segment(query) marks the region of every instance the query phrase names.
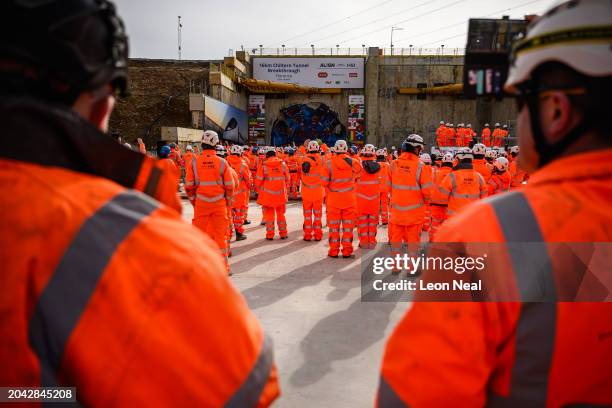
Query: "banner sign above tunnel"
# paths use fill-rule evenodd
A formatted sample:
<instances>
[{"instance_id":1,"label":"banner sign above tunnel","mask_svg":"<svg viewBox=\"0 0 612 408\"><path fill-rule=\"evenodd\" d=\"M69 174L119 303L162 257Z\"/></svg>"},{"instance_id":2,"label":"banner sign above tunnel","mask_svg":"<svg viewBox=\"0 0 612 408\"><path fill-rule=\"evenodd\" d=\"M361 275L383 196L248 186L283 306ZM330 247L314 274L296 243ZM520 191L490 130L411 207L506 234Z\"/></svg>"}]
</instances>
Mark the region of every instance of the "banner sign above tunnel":
<instances>
[{"instance_id":1,"label":"banner sign above tunnel","mask_svg":"<svg viewBox=\"0 0 612 408\"><path fill-rule=\"evenodd\" d=\"M254 59L253 68L253 78L259 80L265 80L321 88L345 88L360 89L364 88L364 58L342 58L338 57L322 58L317 57L289 58L271 58L263 57Z\"/></svg>"}]
</instances>

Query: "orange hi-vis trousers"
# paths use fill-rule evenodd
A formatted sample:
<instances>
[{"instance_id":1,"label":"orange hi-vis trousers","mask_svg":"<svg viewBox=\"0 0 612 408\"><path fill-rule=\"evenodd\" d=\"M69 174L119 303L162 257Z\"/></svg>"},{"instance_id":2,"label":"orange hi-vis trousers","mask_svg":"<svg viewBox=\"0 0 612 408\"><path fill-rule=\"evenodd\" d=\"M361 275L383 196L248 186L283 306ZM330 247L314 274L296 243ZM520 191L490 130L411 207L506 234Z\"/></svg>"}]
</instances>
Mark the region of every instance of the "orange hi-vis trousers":
<instances>
[{"instance_id":1,"label":"orange hi-vis trousers","mask_svg":"<svg viewBox=\"0 0 612 408\"><path fill-rule=\"evenodd\" d=\"M389 220L389 211L390 197L389 192L381 192L380 195L380 222L383 224L388 224Z\"/></svg>"},{"instance_id":2,"label":"orange hi-vis trousers","mask_svg":"<svg viewBox=\"0 0 612 408\"><path fill-rule=\"evenodd\" d=\"M248 206L232 208L233 224L235 231L240 234L244 234L244 223L246 219L247 215Z\"/></svg>"},{"instance_id":3,"label":"orange hi-vis trousers","mask_svg":"<svg viewBox=\"0 0 612 408\"><path fill-rule=\"evenodd\" d=\"M441 225L447 218L446 213L446 207L442 206L434 205L430 205L431 213L431 227L429 231L429 241L432 242L435 236L435 234Z\"/></svg>"},{"instance_id":4,"label":"orange hi-vis trousers","mask_svg":"<svg viewBox=\"0 0 612 408\"><path fill-rule=\"evenodd\" d=\"M304 222L303 224L304 240L311 241L314 235L314 240L320 241L323 235L322 226L322 213L323 201L321 200L315 201L303 200L303 210Z\"/></svg>"},{"instance_id":5,"label":"orange hi-vis trousers","mask_svg":"<svg viewBox=\"0 0 612 408\"><path fill-rule=\"evenodd\" d=\"M280 238L287 237L287 224L285 216L285 212L286 208L285 204L282 205L273 207L267 206L262 206L263 215L263 219L266 227L266 238L270 239L275 236L275 221L277 223Z\"/></svg>"},{"instance_id":6,"label":"orange hi-vis trousers","mask_svg":"<svg viewBox=\"0 0 612 408\"><path fill-rule=\"evenodd\" d=\"M226 207L217 206L209 211L205 211L204 214L200 213L193 220L192 224L212 238L217 244L221 253L225 260L227 272L229 272L229 265L228 261L229 251L229 239L228 234L229 230L228 225L231 229L231 224L228 213L228 208Z\"/></svg>"},{"instance_id":7,"label":"orange hi-vis trousers","mask_svg":"<svg viewBox=\"0 0 612 408\"><path fill-rule=\"evenodd\" d=\"M374 248L376 244L377 240L376 240L378 221L378 214L369 214L359 213L357 220L357 226L359 237L359 248Z\"/></svg>"},{"instance_id":8,"label":"orange hi-vis trousers","mask_svg":"<svg viewBox=\"0 0 612 408\"><path fill-rule=\"evenodd\" d=\"M288 189L289 197L293 199L297 199L298 198L298 194L300 183L300 177L299 173L295 172L291 172L290 174L289 187Z\"/></svg>"},{"instance_id":9,"label":"orange hi-vis trousers","mask_svg":"<svg viewBox=\"0 0 612 408\"><path fill-rule=\"evenodd\" d=\"M342 256L350 256L353 252L353 231L355 227L355 221L357 214L355 206L342 209L328 206L327 209L327 223L329 227L329 247L328 255L333 256L338 256L340 251L340 247L342 243ZM340 234L342 228L342 239Z\"/></svg>"},{"instance_id":10,"label":"orange hi-vis trousers","mask_svg":"<svg viewBox=\"0 0 612 408\"><path fill-rule=\"evenodd\" d=\"M422 230L426 232L430 230L431 220L431 211L430 204L425 204L425 215L422 227Z\"/></svg>"},{"instance_id":11,"label":"orange hi-vis trousers","mask_svg":"<svg viewBox=\"0 0 612 408\"><path fill-rule=\"evenodd\" d=\"M420 237L422 224L402 225L390 223L388 228L389 236L389 241L391 249L391 256L394 257L406 252L410 255L415 255L420 245ZM404 251L404 246L406 246L407 251Z\"/></svg>"}]
</instances>

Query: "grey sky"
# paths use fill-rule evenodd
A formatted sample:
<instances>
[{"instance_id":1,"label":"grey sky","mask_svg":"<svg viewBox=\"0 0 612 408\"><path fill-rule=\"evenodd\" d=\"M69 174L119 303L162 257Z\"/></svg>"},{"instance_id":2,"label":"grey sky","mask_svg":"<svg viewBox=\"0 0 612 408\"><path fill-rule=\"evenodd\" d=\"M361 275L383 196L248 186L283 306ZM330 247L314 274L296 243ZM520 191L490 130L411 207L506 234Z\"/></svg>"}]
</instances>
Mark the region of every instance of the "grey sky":
<instances>
[{"instance_id":1,"label":"grey sky","mask_svg":"<svg viewBox=\"0 0 612 408\"><path fill-rule=\"evenodd\" d=\"M243 44L247 51L262 44L266 47L279 47L282 43L289 47L335 47L336 43L343 47L359 47L363 44L370 46L389 47L391 26L398 26L404 29L394 33L394 47L437 47L443 44L448 48L465 46L468 17L499 17L503 14L519 19L525 14L540 13L554 2L550 0L379 0L238 0L228 1L196 0L115 0L121 14L126 22L131 45L131 56L146 58L177 58L177 16L181 14L183 23L183 59L219 59L228 55L229 49L238 50Z\"/></svg>"}]
</instances>

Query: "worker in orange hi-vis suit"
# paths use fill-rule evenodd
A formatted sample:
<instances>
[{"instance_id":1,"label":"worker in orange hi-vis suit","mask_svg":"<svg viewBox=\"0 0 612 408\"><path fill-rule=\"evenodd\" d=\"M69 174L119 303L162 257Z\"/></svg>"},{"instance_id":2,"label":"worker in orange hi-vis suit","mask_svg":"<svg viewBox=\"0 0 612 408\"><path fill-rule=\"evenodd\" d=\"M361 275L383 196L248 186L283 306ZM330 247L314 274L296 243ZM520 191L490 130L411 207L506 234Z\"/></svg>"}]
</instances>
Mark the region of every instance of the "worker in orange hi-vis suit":
<instances>
[{"instance_id":1,"label":"worker in orange hi-vis suit","mask_svg":"<svg viewBox=\"0 0 612 408\"><path fill-rule=\"evenodd\" d=\"M320 153L320 148L317 142L313 140L309 142L307 153L301 160L301 167L302 203L304 220L303 225L303 237L304 241L310 241L314 238L315 241L321 241L323 235L322 226L322 217L324 193L324 189L321 182L323 167L323 159Z\"/></svg>"},{"instance_id":2,"label":"worker in orange hi-vis suit","mask_svg":"<svg viewBox=\"0 0 612 408\"><path fill-rule=\"evenodd\" d=\"M519 188L523 186L523 182L527 180L527 175L525 171L518 165L519 146L512 146L509 150L510 154L508 158L510 163L509 166L509 171L512 178L511 183L511 189Z\"/></svg>"},{"instance_id":3,"label":"worker in orange hi-vis suit","mask_svg":"<svg viewBox=\"0 0 612 408\"><path fill-rule=\"evenodd\" d=\"M183 167L183 162L180 150L176 143L173 142L168 145L170 147L171 151L169 158L174 161L176 165L179 169Z\"/></svg>"},{"instance_id":4,"label":"worker in orange hi-vis suit","mask_svg":"<svg viewBox=\"0 0 612 408\"><path fill-rule=\"evenodd\" d=\"M447 146L446 135L446 128L445 123L444 121L440 121L440 123L437 129L436 130L436 142L439 147L443 147Z\"/></svg>"},{"instance_id":5,"label":"worker in orange hi-vis suit","mask_svg":"<svg viewBox=\"0 0 612 408\"><path fill-rule=\"evenodd\" d=\"M499 157L494 161L493 171L491 176L487 183L488 187L488 195L491 196L502 193L510 191L511 177L510 173L508 170L509 164L508 160L504 157Z\"/></svg>"},{"instance_id":6,"label":"worker in orange hi-vis suit","mask_svg":"<svg viewBox=\"0 0 612 408\"><path fill-rule=\"evenodd\" d=\"M361 171L361 167L357 161L352 159L348 155L348 146L345 140L338 140L334 147L334 155L324 163L322 177L322 184L326 189L327 223L329 227L329 246L328 257L338 258L342 243L342 257L347 258L353 257L353 233L357 212L356 207L355 182ZM339 234L342 229L342 238Z\"/></svg>"},{"instance_id":7,"label":"worker in orange hi-vis suit","mask_svg":"<svg viewBox=\"0 0 612 408\"><path fill-rule=\"evenodd\" d=\"M491 145L491 131L489 123L485 123L485 124L481 132L481 143L485 145L486 147L490 147Z\"/></svg>"},{"instance_id":8,"label":"worker in orange hi-vis suit","mask_svg":"<svg viewBox=\"0 0 612 408\"><path fill-rule=\"evenodd\" d=\"M420 161L425 164L424 171L428 171L430 174L429 178L434 179L435 177L436 169L433 165L431 157L428 153L422 153L420 156ZM425 206L425 215L422 226L422 231L426 232L430 230L431 222L431 214L430 203L426 201Z\"/></svg>"},{"instance_id":9,"label":"worker in orange hi-vis suit","mask_svg":"<svg viewBox=\"0 0 612 408\"><path fill-rule=\"evenodd\" d=\"M300 186L300 160L296 153L295 149L288 149L288 156L286 160L290 175L289 190L289 197L294 200L298 199L298 195Z\"/></svg>"},{"instance_id":10,"label":"worker in orange hi-vis suit","mask_svg":"<svg viewBox=\"0 0 612 408\"><path fill-rule=\"evenodd\" d=\"M139 146L139 149L140 153L145 154L147 153L145 144L141 138L137 138L137 142Z\"/></svg>"},{"instance_id":11,"label":"worker in orange hi-vis suit","mask_svg":"<svg viewBox=\"0 0 612 408\"><path fill-rule=\"evenodd\" d=\"M418 248L423 221L425 217L425 206L429 201L433 184L431 171L427 169L425 164L419 158L424 146L423 138L416 134L411 134L404 141L401 148L402 154L390 165L391 205L391 215L388 233L392 256L401 255L405 244L408 252L414 254ZM396 264L393 269L394 274L400 273L401 269Z\"/></svg>"},{"instance_id":12,"label":"worker in orange hi-vis suit","mask_svg":"<svg viewBox=\"0 0 612 408\"><path fill-rule=\"evenodd\" d=\"M356 183L357 219L357 226L359 238L359 248L370 249L375 248L378 222L380 207L380 191L383 181L382 167L376 160L376 148L371 144L366 144L362 150L360 164L362 169Z\"/></svg>"},{"instance_id":13,"label":"worker in orange hi-vis suit","mask_svg":"<svg viewBox=\"0 0 612 408\"><path fill-rule=\"evenodd\" d=\"M441 191L440 190L443 181L446 177L452 171L454 158L453 153L448 152L443 155L441 162L441 166L435 171L433 181L434 184L431 195L430 209L431 213L431 227L429 231L429 241L432 242L438 229L445 220L447 216L446 213L447 201L444 197L440 198Z\"/></svg>"},{"instance_id":14,"label":"worker in orange hi-vis suit","mask_svg":"<svg viewBox=\"0 0 612 408\"><path fill-rule=\"evenodd\" d=\"M493 133L492 131L491 140L491 146L498 147L502 146L502 145L504 138L504 132L501 127L500 123L495 123Z\"/></svg>"},{"instance_id":15,"label":"worker in orange hi-vis suit","mask_svg":"<svg viewBox=\"0 0 612 408\"><path fill-rule=\"evenodd\" d=\"M464 137L465 132L464 125L463 123L459 123L456 128L455 133L455 146L459 147L463 147L464 145Z\"/></svg>"},{"instance_id":16,"label":"worker in orange hi-vis suit","mask_svg":"<svg viewBox=\"0 0 612 408\"><path fill-rule=\"evenodd\" d=\"M489 165L485 159L486 149L485 145L481 143L477 143L472 147L473 159L472 163L474 170L478 171L482 175L485 182L487 182L491 176L492 167Z\"/></svg>"},{"instance_id":17,"label":"worker in orange hi-vis suit","mask_svg":"<svg viewBox=\"0 0 612 408\"><path fill-rule=\"evenodd\" d=\"M475 138L476 134L473 129L471 124L469 123L468 123L465 128L464 133L464 146L465 146L469 147L472 143L476 143L474 141L474 136Z\"/></svg>"},{"instance_id":18,"label":"worker in orange hi-vis suit","mask_svg":"<svg viewBox=\"0 0 612 408\"><path fill-rule=\"evenodd\" d=\"M446 125L446 138L447 146L453 147L456 146L456 130L453 123L451 123Z\"/></svg>"},{"instance_id":19,"label":"worker in orange hi-vis suit","mask_svg":"<svg viewBox=\"0 0 612 408\"><path fill-rule=\"evenodd\" d=\"M189 199L195 207L193 224L211 237L217 244L222 255L225 259L228 273L231 272L227 260L229 255L228 238L228 229L230 224L229 211L236 187L233 180L232 169L225 159L216 156L216 148L219 142L219 138L216 132L207 129L202 136L202 154L192 159L192 163L186 167L185 189Z\"/></svg>"},{"instance_id":20,"label":"worker in orange hi-vis suit","mask_svg":"<svg viewBox=\"0 0 612 408\"><path fill-rule=\"evenodd\" d=\"M380 199L380 216L379 220L382 225L388 225L389 219L390 186L389 184L390 176L390 165L387 160L387 152L383 149L379 149L376 153L377 161L381 167Z\"/></svg>"},{"instance_id":21,"label":"worker in orange hi-vis suit","mask_svg":"<svg viewBox=\"0 0 612 408\"><path fill-rule=\"evenodd\" d=\"M246 218L247 211L249 200L249 195L252 182L250 173L247 163L242 156L243 152L243 148L238 145L232 145L230 149L230 156L226 159L237 175L238 181L238 187L234 193L234 197L231 209L234 229L236 234L236 241L240 241L248 238L244 234L244 222Z\"/></svg>"},{"instance_id":22,"label":"worker in orange hi-vis suit","mask_svg":"<svg viewBox=\"0 0 612 408\"><path fill-rule=\"evenodd\" d=\"M449 218L455 214L464 207L471 203L487 196L487 185L480 173L473 168L473 156L472 151L468 148L460 148L457 153L458 164L450 174L443 180L439 190L440 194L439 198L442 205L447 205L447 215Z\"/></svg>"},{"instance_id":23,"label":"worker in orange hi-vis suit","mask_svg":"<svg viewBox=\"0 0 612 408\"><path fill-rule=\"evenodd\" d=\"M288 200L287 193L287 185L290 178L287 166L280 158L276 157L277 153L275 147L270 147L266 153L266 159L258 169L255 182L258 193L257 203L262 205L263 218L266 228L266 240L273 240L275 235L275 220L279 231L279 235L281 239L287 239L287 224L285 216L286 204Z\"/></svg>"}]
</instances>

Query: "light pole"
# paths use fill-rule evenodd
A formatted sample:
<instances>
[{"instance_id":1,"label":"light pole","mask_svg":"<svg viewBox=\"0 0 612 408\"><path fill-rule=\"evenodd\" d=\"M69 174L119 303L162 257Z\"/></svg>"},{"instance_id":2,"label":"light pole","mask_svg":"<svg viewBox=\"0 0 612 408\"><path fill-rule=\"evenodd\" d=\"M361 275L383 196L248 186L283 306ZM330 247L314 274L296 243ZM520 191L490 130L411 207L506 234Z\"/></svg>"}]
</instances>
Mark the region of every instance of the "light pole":
<instances>
[{"instance_id":1,"label":"light pole","mask_svg":"<svg viewBox=\"0 0 612 408\"><path fill-rule=\"evenodd\" d=\"M393 55L393 46L394 48L393 41L393 35L394 31L400 31L404 29L400 27L396 27L394 26L392 27L391 28L391 37L390 41L391 55Z\"/></svg>"},{"instance_id":2,"label":"light pole","mask_svg":"<svg viewBox=\"0 0 612 408\"><path fill-rule=\"evenodd\" d=\"M366 52L366 45L364 44L362 44L363 53L365 56Z\"/></svg>"},{"instance_id":3,"label":"light pole","mask_svg":"<svg viewBox=\"0 0 612 408\"><path fill-rule=\"evenodd\" d=\"M281 45L282 49L282 53L284 57L285 54L285 44L283 44Z\"/></svg>"},{"instance_id":4,"label":"light pole","mask_svg":"<svg viewBox=\"0 0 612 408\"><path fill-rule=\"evenodd\" d=\"M441 47L441 55L443 55L444 50L444 46L446 45L442 44Z\"/></svg>"},{"instance_id":5,"label":"light pole","mask_svg":"<svg viewBox=\"0 0 612 408\"><path fill-rule=\"evenodd\" d=\"M312 53L313 57L315 55L315 51L314 46L315 48L314 44L311 44Z\"/></svg>"},{"instance_id":6,"label":"light pole","mask_svg":"<svg viewBox=\"0 0 612 408\"><path fill-rule=\"evenodd\" d=\"M413 46L411 43L409 46L409 51L410 49L409 55L413 54L412 53L412 50Z\"/></svg>"},{"instance_id":7,"label":"light pole","mask_svg":"<svg viewBox=\"0 0 612 408\"><path fill-rule=\"evenodd\" d=\"M261 56L263 52L262 53L263 45L261 44L259 45L260 51L260 56Z\"/></svg>"},{"instance_id":8,"label":"light pole","mask_svg":"<svg viewBox=\"0 0 612 408\"><path fill-rule=\"evenodd\" d=\"M182 59L182 25L181 16L178 16L178 23L177 27L178 35L178 58L180 62Z\"/></svg>"}]
</instances>

